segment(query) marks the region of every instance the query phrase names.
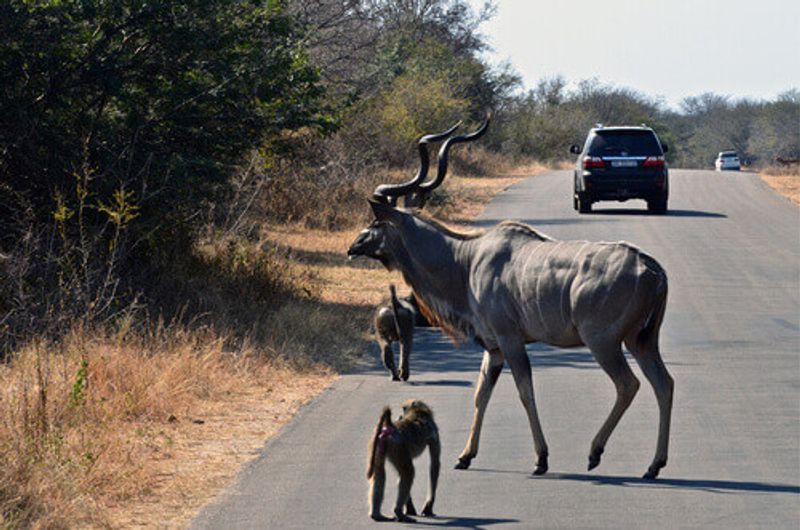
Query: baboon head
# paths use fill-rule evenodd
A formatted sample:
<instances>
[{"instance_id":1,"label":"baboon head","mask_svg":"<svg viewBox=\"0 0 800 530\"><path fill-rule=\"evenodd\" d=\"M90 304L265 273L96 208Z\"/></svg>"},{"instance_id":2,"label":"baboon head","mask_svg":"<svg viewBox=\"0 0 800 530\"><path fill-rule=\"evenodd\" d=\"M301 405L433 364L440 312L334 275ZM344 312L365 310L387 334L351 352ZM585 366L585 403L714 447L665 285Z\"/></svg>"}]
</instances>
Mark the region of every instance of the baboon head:
<instances>
[{"instance_id":1,"label":"baboon head","mask_svg":"<svg viewBox=\"0 0 800 530\"><path fill-rule=\"evenodd\" d=\"M434 416L431 410L423 401L411 399L403 403L403 412L404 416L413 415L418 416L425 415L430 417Z\"/></svg>"}]
</instances>

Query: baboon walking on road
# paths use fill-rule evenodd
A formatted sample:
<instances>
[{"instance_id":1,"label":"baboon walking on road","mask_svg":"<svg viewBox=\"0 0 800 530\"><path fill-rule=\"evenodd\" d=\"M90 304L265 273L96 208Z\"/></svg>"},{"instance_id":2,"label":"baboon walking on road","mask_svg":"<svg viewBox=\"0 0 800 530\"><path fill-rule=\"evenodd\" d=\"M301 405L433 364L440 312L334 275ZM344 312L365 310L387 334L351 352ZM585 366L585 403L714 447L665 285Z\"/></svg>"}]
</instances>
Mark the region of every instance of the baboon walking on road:
<instances>
[{"instance_id":1,"label":"baboon walking on road","mask_svg":"<svg viewBox=\"0 0 800 530\"><path fill-rule=\"evenodd\" d=\"M434 516L433 509L440 467L440 456L441 450L438 429L434 421L431 409L423 401L409 400L403 404L403 414L396 423L392 423L390 407L385 407L369 444L367 477L370 481L369 501L370 517L377 521L392 520L380 514L386 479L385 462L388 458L400 475L397 499L394 509L396 520L406 522L415 522L409 515L417 514L410 495L414 474L413 459L419 456L428 447L430 454L429 487L428 496L421 514L429 517Z\"/></svg>"},{"instance_id":2,"label":"baboon walking on road","mask_svg":"<svg viewBox=\"0 0 800 530\"><path fill-rule=\"evenodd\" d=\"M381 349L381 357L384 365L391 375L393 381L407 381L409 377L409 359L412 348L415 322L418 311L413 303L408 300L413 300L413 295L407 299L398 299L394 285L390 285L391 303L379 307L375 315L374 321L377 340ZM393 342L400 342L400 372L396 368L392 346Z\"/></svg>"}]
</instances>

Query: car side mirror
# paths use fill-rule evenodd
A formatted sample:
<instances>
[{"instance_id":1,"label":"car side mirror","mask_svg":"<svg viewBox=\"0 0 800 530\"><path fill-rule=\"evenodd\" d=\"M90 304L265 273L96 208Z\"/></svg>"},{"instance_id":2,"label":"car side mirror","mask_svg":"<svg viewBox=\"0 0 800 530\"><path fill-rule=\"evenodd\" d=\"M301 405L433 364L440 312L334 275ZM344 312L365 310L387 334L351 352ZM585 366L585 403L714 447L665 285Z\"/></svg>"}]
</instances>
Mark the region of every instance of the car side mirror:
<instances>
[{"instance_id":1,"label":"car side mirror","mask_svg":"<svg viewBox=\"0 0 800 530\"><path fill-rule=\"evenodd\" d=\"M581 153L581 149L578 145L572 144L569 149L570 153L575 154L577 154L576 155Z\"/></svg>"},{"instance_id":2,"label":"car side mirror","mask_svg":"<svg viewBox=\"0 0 800 530\"><path fill-rule=\"evenodd\" d=\"M664 153L667 153L669 150L668 145L666 144L662 144L662 149Z\"/></svg>"}]
</instances>

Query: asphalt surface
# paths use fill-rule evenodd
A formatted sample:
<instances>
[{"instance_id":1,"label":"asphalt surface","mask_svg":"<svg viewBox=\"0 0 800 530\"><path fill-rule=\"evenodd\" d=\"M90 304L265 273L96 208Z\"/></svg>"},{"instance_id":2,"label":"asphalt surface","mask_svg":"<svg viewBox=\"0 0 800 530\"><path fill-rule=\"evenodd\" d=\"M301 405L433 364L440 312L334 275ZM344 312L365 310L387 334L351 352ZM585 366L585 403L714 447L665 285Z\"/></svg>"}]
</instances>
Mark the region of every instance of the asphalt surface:
<instances>
[{"instance_id":1,"label":"asphalt surface","mask_svg":"<svg viewBox=\"0 0 800 530\"><path fill-rule=\"evenodd\" d=\"M375 528L366 511L365 447L383 406L389 403L397 415L401 401L412 397L425 400L434 409L443 442L443 463L434 518L419 518L417 526L456 528L798 528L800 524L800 209L772 192L753 173L671 170L670 212L665 216L646 215L644 201L596 204L594 213L581 216L571 209L571 173L560 171L525 180L492 200L477 223L487 226L506 218L520 219L557 238L634 242L659 260L670 277L670 298L661 337L661 351L676 384L669 463L656 481L640 480L655 451L658 415L654 394L635 363L630 361L643 386L610 439L599 468L586 472L589 443L613 404L614 387L585 348L563 350L535 344L529 348L538 408L550 450L550 471L544 477L533 477L533 448L526 417L507 368L499 380L487 412L479 454L468 471L456 471L452 467L466 440L472 412L472 395L482 352L474 346L455 348L436 331L418 330L409 383L392 383L378 366L342 378L300 413L280 435L265 445L262 456L244 468L235 485L204 509L191 525L195 529L286 528ZM413 496L421 507L427 490L427 457L419 458ZM390 471L383 511L389 516L397 487Z\"/></svg>"}]
</instances>

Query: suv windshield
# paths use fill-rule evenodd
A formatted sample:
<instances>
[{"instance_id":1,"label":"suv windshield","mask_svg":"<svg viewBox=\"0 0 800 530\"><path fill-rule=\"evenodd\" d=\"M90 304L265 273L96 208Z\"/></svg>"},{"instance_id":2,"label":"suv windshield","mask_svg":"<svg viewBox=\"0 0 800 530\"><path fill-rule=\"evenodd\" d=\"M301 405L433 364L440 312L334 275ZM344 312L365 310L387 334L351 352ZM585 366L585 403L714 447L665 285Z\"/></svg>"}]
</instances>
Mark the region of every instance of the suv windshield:
<instances>
[{"instance_id":1,"label":"suv windshield","mask_svg":"<svg viewBox=\"0 0 800 530\"><path fill-rule=\"evenodd\" d=\"M648 130L596 130L591 141L589 151L589 156L659 156L663 154L654 133Z\"/></svg>"}]
</instances>

